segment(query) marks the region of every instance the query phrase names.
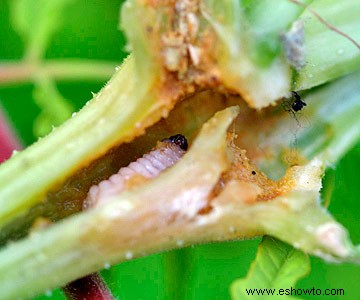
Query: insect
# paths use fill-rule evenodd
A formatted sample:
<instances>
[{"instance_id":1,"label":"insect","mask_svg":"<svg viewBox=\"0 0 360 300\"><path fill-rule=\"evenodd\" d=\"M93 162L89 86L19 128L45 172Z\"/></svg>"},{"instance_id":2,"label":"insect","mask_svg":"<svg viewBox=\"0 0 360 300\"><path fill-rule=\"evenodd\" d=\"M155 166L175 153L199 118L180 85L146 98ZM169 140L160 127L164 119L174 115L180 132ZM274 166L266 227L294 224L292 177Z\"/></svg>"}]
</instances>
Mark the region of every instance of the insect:
<instances>
[{"instance_id":1,"label":"insect","mask_svg":"<svg viewBox=\"0 0 360 300\"><path fill-rule=\"evenodd\" d=\"M292 90L292 94L295 99L296 100L292 103L291 107L294 112L298 112L298 111L302 110L303 107L307 105L304 101L303 102L300 96L297 92L293 91Z\"/></svg>"},{"instance_id":2,"label":"insect","mask_svg":"<svg viewBox=\"0 0 360 300\"><path fill-rule=\"evenodd\" d=\"M126 167L121 168L118 172L106 180L104 180L97 185L91 187L86 198L83 203L83 209L87 209L93 207L101 205L109 200L114 196L119 194L125 190L133 180L140 177L153 178L159 175L159 173L175 164L185 153L188 147L187 139L182 134L177 134L161 141L157 145L152 151L142 156L142 157L131 163Z\"/></svg>"},{"instance_id":3,"label":"insect","mask_svg":"<svg viewBox=\"0 0 360 300\"><path fill-rule=\"evenodd\" d=\"M307 103L303 101L301 97L295 90L291 92L292 97L284 100L281 105L284 110L289 113L290 117L294 119L296 123L292 123L290 119L286 118L287 122L285 121L284 126L285 131L291 133L292 137L291 145L289 148L289 152L286 156L286 161L289 165L293 165L298 164L299 160L298 151L296 150L298 147L298 133L302 130L307 129L311 125L305 114L302 113L302 111L307 104Z\"/></svg>"},{"instance_id":4,"label":"insect","mask_svg":"<svg viewBox=\"0 0 360 300\"><path fill-rule=\"evenodd\" d=\"M293 91L291 92L292 96L290 99L285 99L281 104L284 110L292 115L293 115L294 118L297 119L297 113L303 109L303 108L308 105L303 101L301 97L297 92Z\"/></svg>"}]
</instances>

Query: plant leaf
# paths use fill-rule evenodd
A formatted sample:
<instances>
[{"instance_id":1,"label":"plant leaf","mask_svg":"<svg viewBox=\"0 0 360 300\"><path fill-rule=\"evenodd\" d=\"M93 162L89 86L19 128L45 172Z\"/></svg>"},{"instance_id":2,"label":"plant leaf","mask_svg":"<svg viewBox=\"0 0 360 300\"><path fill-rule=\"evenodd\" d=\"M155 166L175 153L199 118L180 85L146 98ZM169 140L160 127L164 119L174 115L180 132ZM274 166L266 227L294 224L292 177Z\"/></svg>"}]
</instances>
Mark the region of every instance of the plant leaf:
<instances>
[{"instance_id":1,"label":"plant leaf","mask_svg":"<svg viewBox=\"0 0 360 300\"><path fill-rule=\"evenodd\" d=\"M279 289L286 289L294 286L297 281L298 280L308 274L310 270L309 260L306 254L294 248L271 237L265 236L259 246L258 252L255 260L252 264L249 272L246 278L237 280L231 285L231 295L233 300L242 299L275 299L275 296ZM248 294L249 289L268 289L275 289L274 297L267 294L261 295L256 294L252 295ZM297 298L282 296L282 299L295 299Z\"/></svg>"}]
</instances>

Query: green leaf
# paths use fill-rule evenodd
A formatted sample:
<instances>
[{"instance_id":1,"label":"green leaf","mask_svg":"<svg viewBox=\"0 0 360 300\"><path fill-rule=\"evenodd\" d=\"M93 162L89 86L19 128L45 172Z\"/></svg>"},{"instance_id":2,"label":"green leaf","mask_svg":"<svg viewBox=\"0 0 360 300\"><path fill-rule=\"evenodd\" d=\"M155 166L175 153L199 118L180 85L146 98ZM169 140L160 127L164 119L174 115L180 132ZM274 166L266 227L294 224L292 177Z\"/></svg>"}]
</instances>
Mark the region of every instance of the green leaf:
<instances>
[{"instance_id":1,"label":"green leaf","mask_svg":"<svg viewBox=\"0 0 360 300\"><path fill-rule=\"evenodd\" d=\"M35 60L41 58L45 51L51 37L61 26L61 19L64 10L67 5L74 0L15 0L10 2L11 4L11 20L14 28L24 40L26 44L26 57L30 60Z\"/></svg>"},{"instance_id":2,"label":"green leaf","mask_svg":"<svg viewBox=\"0 0 360 300\"><path fill-rule=\"evenodd\" d=\"M273 238L265 236L259 246L258 252L255 261L254 261L246 278L237 280L231 285L231 295L233 300L256 299L276 299L276 293L281 289L287 289L293 287L299 279L308 274L310 270L310 265L308 257L302 252L293 248L292 247ZM275 289L274 296L262 295L248 295L247 290L250 289ZM295 298L282 295L282 299L295 299Z\"/></svg>"}]
</instances>

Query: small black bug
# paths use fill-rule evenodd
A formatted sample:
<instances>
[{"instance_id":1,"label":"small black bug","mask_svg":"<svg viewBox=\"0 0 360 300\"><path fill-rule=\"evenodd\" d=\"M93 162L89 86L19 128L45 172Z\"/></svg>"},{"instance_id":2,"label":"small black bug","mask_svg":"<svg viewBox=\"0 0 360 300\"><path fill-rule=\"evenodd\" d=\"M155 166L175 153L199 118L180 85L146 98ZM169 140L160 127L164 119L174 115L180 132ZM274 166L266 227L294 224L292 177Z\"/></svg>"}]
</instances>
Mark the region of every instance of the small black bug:
<instances>
[{"instance_id":1,"label":"small black bug","mask_svg":"<svg viewBox=\"0 0 360 300\"><path fill-rule=\"evenodd\" d=\"M297 92L293 91L292 90L292 94L295 99L296 100L292 103L291 107L294 112L298 112L298 111L302 110L303 107L307 105L304 101L303 102L300 96Z\"/></svg>"}]
</instances>

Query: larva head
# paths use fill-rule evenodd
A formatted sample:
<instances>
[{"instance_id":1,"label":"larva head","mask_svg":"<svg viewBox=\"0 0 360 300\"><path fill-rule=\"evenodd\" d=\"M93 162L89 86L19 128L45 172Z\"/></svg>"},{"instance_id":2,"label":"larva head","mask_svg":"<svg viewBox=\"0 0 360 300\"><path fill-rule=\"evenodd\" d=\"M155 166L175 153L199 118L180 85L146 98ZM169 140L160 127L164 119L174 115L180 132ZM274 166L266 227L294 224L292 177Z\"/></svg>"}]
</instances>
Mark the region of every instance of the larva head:
<instances>
[{"instance_id":1,"label":"larva head","mask_svg":"<svg viewBox=\"0 0 360 300\"><path fill-rule=\"evenodd\" d=\"M165 140L169 140L169 141L174 143L179 146L179 147L185 151L188 149L188 143L186 137L181 134L176 134L178 135L171 136L167 139Z\"/></svg>"}]
</instances>

